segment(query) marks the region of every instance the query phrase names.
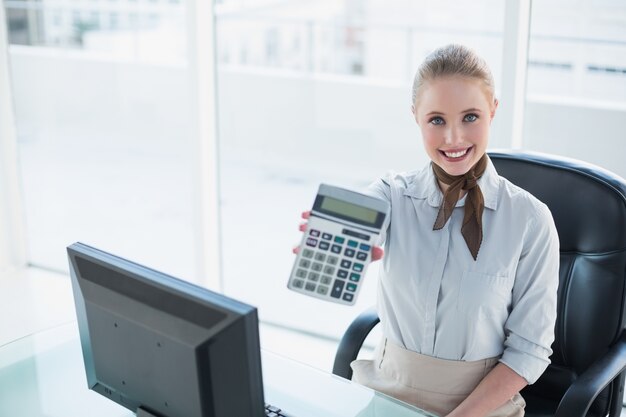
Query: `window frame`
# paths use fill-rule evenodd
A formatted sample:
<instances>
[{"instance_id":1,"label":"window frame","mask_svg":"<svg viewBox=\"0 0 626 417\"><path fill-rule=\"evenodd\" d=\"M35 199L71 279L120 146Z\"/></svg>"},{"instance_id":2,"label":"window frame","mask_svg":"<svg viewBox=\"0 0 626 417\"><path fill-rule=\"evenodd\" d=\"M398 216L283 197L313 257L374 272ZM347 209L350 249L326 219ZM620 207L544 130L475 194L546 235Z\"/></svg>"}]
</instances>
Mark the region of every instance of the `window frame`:
<instances>
[{"instance_id":1,"label":"window frame","mask_svg":"<svg viewBox=\"0 0 626 417\"><path fill-rule=\"evenodd\" d=\"M506 0L505 7L502 61L502 72L498 114L494 121L491 147L501 147L517 149L523 148L524 111L526 103L526 86L528 54L530 37L531 11L532 0Z\"/></svg>"},{"instance_id":2,"label":"window frame","mask_svg":"<svg viewBox=\"0 0 626 417\"><path fill-rule=\"evenodd\" d=\"M216 42L214 5L215 1L189 0L186 4L188 54L192 97L193 121L192 134L195 141L196 157L194 161L193 179L196 191L194 200L195 246L196 271L197 275L195 282L218 291L224 290L221 263L221 220L219 202L219 156L217 126L218 119L217 114Z\"/></svg>"},{"instance_id":3,"label":"window frame","mask_svg":"<svg viewBox=\"0 0 626 417\"><path fill-rule=\"evenodd\" d=\"M0 9L0 57L4 58L0 60L0 91L4 92L0 97L0 230L4 231L0 235L0 269L11 268L21 268L27 266L26 245L26 233L24 223L24 215L18 170L17 147L17 136L10 78L10 70L8 56L8 32L6 15L4 5Z\"/></svg>"}]
</instances>

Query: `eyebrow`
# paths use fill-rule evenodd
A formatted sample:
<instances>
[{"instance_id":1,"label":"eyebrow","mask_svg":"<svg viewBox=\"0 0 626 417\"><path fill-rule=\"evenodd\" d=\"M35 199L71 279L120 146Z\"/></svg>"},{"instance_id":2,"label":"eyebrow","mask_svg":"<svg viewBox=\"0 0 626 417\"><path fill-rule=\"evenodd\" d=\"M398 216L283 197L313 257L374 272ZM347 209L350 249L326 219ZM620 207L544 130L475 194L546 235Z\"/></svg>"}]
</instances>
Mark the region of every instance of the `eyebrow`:
<instances>
[{"instance_id":1,"label":"eyebrow","mask_svg":"<svg viewBox=\"0 0 626 417\"><path fill-rule=\"evenodd\" d=\"M460 112L460 114L470 112L481 112L481 110L476 108L470 108ZM428 113L427 112L426 116L435 115L445 115L445 113L437 111L433 111Z\"/></svg>"}]
</instances>

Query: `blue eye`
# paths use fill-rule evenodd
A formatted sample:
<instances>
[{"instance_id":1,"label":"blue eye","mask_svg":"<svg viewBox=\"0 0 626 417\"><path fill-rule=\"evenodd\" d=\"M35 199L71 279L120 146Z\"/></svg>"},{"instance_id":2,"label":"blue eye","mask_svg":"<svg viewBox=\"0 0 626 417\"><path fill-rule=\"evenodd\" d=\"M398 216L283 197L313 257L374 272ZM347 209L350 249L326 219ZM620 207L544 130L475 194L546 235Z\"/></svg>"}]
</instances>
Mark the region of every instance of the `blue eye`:
<instances>
[{"instance_id":1,"label":"blue eye","mask_svg":"<svg viewBox=\"0 0 626 417\"><path fill-rule=\"evenodd\" d=\"M438 117L434 117L428 122L434 125L442 125L445 123L443 119L442 118L437 116Z\"/></svg>"},{"instance_id":2,"label":"blue eye","mask_svg":"<svg viewBox=\"0 0 626 417\"><path fill-rule=\"evenodd\" d=\"M473 122L477 120L478 118L479 117L475 114L471 113L465 116L463 120L467 122Z\"/></svg>"}]
</instances>

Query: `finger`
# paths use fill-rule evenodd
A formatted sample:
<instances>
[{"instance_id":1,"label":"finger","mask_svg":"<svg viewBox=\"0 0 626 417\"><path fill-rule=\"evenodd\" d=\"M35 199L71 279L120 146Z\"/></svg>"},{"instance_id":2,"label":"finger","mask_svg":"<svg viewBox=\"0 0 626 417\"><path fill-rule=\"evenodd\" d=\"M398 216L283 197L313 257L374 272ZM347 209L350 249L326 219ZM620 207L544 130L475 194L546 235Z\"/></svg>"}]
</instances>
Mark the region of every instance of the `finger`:
<instances>
[{"instance_id":1,"label":"finger","mask_svg":"<svg viewBox=\"0 0 626 417\"><path fill-rule=\"evenodd\" d=\"M304 219L308 219L310 217L311 213L311 211L309 210L307 211L305 211L301 213L301 217Z\"/></svg>"},{"instance_id":2,"label":"finger","mask_svg":"<svg viewBox=\"0 0 626 417\"><path fill-rule=\"evenodd\" d=\"M375 246L372 249L372 261L376 261L384 257L384 251L381 247Z\"/></svg>"},{"instance_id":3,"label":"finger","mask_svg":"<svg viewBox=\"0 0 626 417\"><path fill-rule=\"evenodd\" d=\"M308 225L306 222L302 222L299 226L299 230L302 232L305 232L307 228L307 224Z\"/></svg>"},{"instance_id":4,"label":"finger","mask_svg":"<svg viewBox=\"0 0 626 417\"><path fill-rule=\"evenodd\" d=\"M300 246L298 245L299 246L295 246L292 248L292 252L295 254L298 254L300 250Z\"/></svg>"}]
</instances>

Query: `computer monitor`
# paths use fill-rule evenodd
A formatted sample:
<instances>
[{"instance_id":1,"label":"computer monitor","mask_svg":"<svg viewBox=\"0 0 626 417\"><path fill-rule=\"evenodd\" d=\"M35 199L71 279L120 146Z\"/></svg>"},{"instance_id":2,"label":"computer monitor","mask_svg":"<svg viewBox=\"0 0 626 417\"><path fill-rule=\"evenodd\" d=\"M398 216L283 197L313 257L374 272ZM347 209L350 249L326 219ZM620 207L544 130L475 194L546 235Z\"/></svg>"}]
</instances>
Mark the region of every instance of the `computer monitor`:
<instances>
[{"instance_id":1,"label":"computer monitor","mask_svg":"<svg viewBox=\"0 0 626 417\"><path fill-rule=\"evenodd\" d=\"M257 312L255 308L222 295L80 243L67 247L82 350L89 388L133 411L138 415L168 417L192 417L265 416Z\"/></svg>"}]
</instances>

